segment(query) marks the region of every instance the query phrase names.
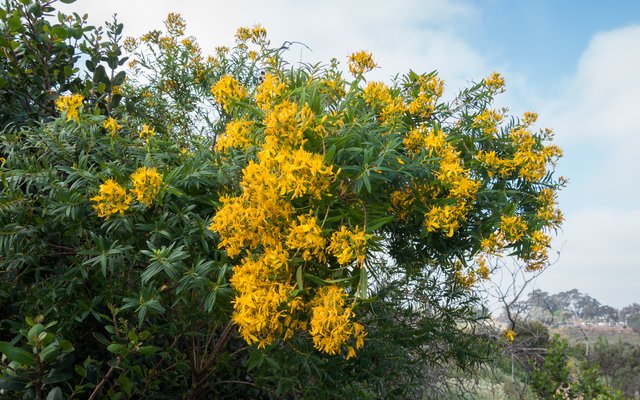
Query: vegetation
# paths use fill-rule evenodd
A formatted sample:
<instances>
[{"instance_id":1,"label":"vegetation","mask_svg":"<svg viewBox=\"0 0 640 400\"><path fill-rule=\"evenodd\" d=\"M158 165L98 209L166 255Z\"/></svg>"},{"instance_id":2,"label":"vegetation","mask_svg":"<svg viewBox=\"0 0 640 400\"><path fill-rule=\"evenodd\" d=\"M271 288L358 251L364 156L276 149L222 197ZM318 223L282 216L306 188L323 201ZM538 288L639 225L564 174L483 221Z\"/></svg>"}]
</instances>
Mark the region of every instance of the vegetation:
<instances>
[{"instance_id":1,"label":"vegetation","mask_svg":"<svg viewBox=\"0 0 640 400\"><path fill-rule=\"evenodd\" d=\"M291 65L286 62L287 46L272 47L263 27L239 28L233 49L221 47L206 58L178 14L168 15L164 31L152 31L139 38L122 38L124 27L114 19L102 28L87 26L84 16L56 14L55 1L6 0L0 10L0 96L3 100L0 116L0 354L0 391L7 399L238 398L450 398L456 391L453 380L463 383L495 362L502 365L511 360L511 383L517 374L531 386L530 393L554 397L573 375L583 379L569 385L574 396L608 395L608 387L589 372L567 373L566 345L533 336L528 344L549 348L515 369L513 360L526 335L515 324L502 333L492 329L476 283L491 279L501 257L512 256L531 272L545 268L551 235L563 220L555 198L564 181L553 173L560 152L549 129L535 130L536 114L527 112L520 118L492 108L494 97L504 91L504 79L496 73L472 85L447 102L441 99L445 83L434 73L404 73L390 84L366 81L365 74L377 66L371 53L355 52L347 60L348 78L339 63Z\"/></svg>"}]
</instances>

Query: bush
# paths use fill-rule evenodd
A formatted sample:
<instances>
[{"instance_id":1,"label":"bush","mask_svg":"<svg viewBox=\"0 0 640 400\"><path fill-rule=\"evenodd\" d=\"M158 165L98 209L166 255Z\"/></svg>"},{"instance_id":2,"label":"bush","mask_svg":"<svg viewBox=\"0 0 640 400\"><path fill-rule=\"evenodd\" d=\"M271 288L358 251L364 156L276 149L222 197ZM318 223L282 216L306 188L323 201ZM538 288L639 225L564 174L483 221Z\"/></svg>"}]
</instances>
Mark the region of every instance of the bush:
<instances>
[{"instance_id":1,"label":"bush","mask_svg":"<svg viewBox=\"0 0 640 400\"><path fill-rule=\"evenodd\" d=\"M44 99L57 109L21 116L21 123L6 122L0 141L2 192L0 200L0 277L2 366L0 388L14 398L302 398L420 398L446 376L424 379L425 373L451 367L472 368L488 358L491 339L474 333L486 316L476 293L476 282L490 278L494 258L512 253L534 271L546 266L550 235L563 219L556 206L555 191L564 183L552 174L560 150L552 144L550 130L533 131L536 114L510 119L504 110L492 110L493 97L504 90L504 81L497 73L463 91L449 103L441 100L444 83L434 74L407 73L388 85L363 78L376 64L368 52L353 53L347 64L354 78L345 78L338 64L288 66L283 57L286 47L272 48L262 27L239 28L236 45L205 60L180 17L172 13L165 22L167 33L153 31L138 39L125 39L125 47L133 52L130 80L117 70L127 59L119 46L122 26L115 21L107 25L108 37L86 62L90 74L70 86L56 85L58 93L71 89L75 92ZM2 19L28 18L35 7L51 13L50 5L9 1ZM75 52L63 62L74 71L78 59ZM6 22L2 31L13 35L15 22ZM84 30L86 43L97 40L90 29Z\"/></svg>"}]
</instances>

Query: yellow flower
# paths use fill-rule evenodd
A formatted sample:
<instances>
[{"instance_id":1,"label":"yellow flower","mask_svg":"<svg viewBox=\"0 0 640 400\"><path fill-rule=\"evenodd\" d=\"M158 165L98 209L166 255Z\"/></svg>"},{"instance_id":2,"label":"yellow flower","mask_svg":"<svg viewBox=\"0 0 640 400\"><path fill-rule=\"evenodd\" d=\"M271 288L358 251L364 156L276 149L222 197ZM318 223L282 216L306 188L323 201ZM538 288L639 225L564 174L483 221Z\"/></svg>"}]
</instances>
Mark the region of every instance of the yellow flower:
<instances>
[{"instance_id":1,"label":"yellow flower","mask_svg":"<svg viewBox=\"0 0 640 400\"><path fill-rule=\"evenodd\" d=\"M368 52L364 51L360 51L351 54L348 58L348 66L349 70L353 76L358 76L375 68L377 65L373 59L372 54Z\"/></svg>"},{"instance_id":2,"label":"yellow flower","mask_svg":"<svg viewBox=\"0 0 640 400\"><path fill-rule=\"evenodd\" d=\"M108 179L105 183L100 185L99 194L90 199L96 203L93 207L97 212L98 216L108 219L112 215L116 213L124 215L124 211L128 209L132 199L126 192L127 191L112 179Z\"/></svg>"},{"instance_id":3,"label":"yellow flower","mask_svg":"<svg viewBox=\"0 0 640 400\"><path fill-rule=\"evenodd\" d=\"M222 152L229 148L237 148L243 150L247 149L253 144L250 138L250 134L253 127L253 122L244 120L233 120L227 124L225 131L216 143L215 149Z\"/></svg>"},{"instance_id":4,"label":"yellow flower","mask_svg":"<svg viewBox=\"0 0 640 400\"><path fill-rule=\"evenodd\" d=\"M491 92L496 93L503 92L505 85L505 81L501 74L497 73L498 72L494 72L484 80L485 85L489 88Z\"/></svg>"},{"instance_id":5,"label":"yellow flower","mask_svg":"<svg viewBox=\"0 0 640 400\"><path fill-rule=\"evenodd\" d=\"M317 292L315 297L311 303L312 308L311 315L311 327L310 331L315 347L319 350L332 355L337 354L345 343L351 338L355 338L355 349L362 347L366 333L362 325L352 321L354 314L351 307L345 306L345 302L346 294L343 288L333 285L320 288ZM355 356L355 351L351 345L347 350L349 358Z\"/></svg>"},{"instance_id":6,"label":"yellow flower","mask_svg":"<svg viewBox=\"0 0 640 400\"><path fill-rule=\"evenodd\" d=\"M139 169L134 172L131 176L133 187L131 191L139 202L143 203L149 207L159 192L162 182L162 177L160 176L155 168L140 167Z\"/></svg>"},{"instance_id":7,"label":"yellow flower","mask_svg":"<svg viewBox=\"0 0 640 400\"><path fill-rule=\"evenodd\" d=\"M73 94L66 96L60 96L56 101L56 108L61 112L66 112L67 116L67 121L74 120L79 123L79 118L78 109L82 106L82 102L85 98L80 94Z\"/></svg>"},{"instance_id":8,"label":"yellow flower","mask_svg":"<svg viewBox=\"0 0 640 400\"><path fill-rule=\"evenodd\" d=\"M168 32L174 36L180 36L184 35L184 31L186 27L185 19L179 14L174 12L168 14L166 19L164 22L166 28Z\"/></svg>"},{"instance_id":9,"label":"yellow flower","mask_svg":"<svg viewBox=\"0 0 640 400\"><path fill-rule=\"evenodd\" d=\"M391 102L392 98L389 88L384 83L380 82L370 82L365 88L363 92L363 98L368 105L380 104L385 105Z\"/></svg>"},{"instance_id":10,"label":"yellow flower","mask_svg":"<svg viewBox=\"0 0 640 400\"><path fill-rule=\"evenodd\" d=\"M414 199L412 195L409 191L405 189L406 190L397 190L391 193L390 197L391 209L401 221L407 220L412 210Z\"/></svg>"},{"instance_id":11,"label":"yellow flower","mask_svg":"<svg viewBox=\"0 0 640 400\"><path fill-rule=\"evenodd\" d=\"M116 136L115 135L122 127L114 118L110 117L104 121L103 126L112 137Z\"/></svg>"},{"instance_id":12,"label":"yellow flower","mask_svg":"<svg viewBox=\"0 0 640 400\"><path fill-rule=\"evenodd\" d=\"M533 124L537 121L538 117L538 114L534 112L525 112L522 119L523 123L523 125L528 126Z\"/></svg>"},{"instance_id":13,"label":"yellow flower","mask_svg":"<svg viewBox=\"0 0 640 400\"><path fill-rule=\"evenodd\" d=\"M498 126L504 117L499 113L493 110L486 109L481 113L475 117L472 126L474 128L481 129L486 136L495 135L498 133Z\"/></svg>"},{"instance_id":14,"label":"yellow flower","mask_svg":"<svg viewBox=\"0 0 640 400\"><path fill-rule=\"evenodd\" d=\"M222 105L225 111L229 112L235 102L241 101L247 94L246 88L230 75L225 75L216 83L211 88L211 92L218 103Z\"/></svg>"},{"instance_id":15,"label":"yellow flower","mask_svg":"<svg viewBox=\"0 0 640 400\"><path fill-rule=\"evenodd\" d=\"M302 251L302 257L306 262L314 258L319 261L324 261L324 256L325 240L322 236L322 230L318 225L315 216L311 215L298 216L298 220L291 229L287 238L287 245L290 249L295 250Z\"/></svg>"},{"instance_id":16,"label":"yellow flower","mask_svg":"<svg viewBox=\"0 0 640 400\"><path fill-rule=\"evenodd\" d=\"M139 133L139 137L143 139L147 139L147 141L149 137L155 136L155 130L147 125L143 125L142 129Z\"/></svg>"},{"instance_id":17,"label":"yellow flower","mask_svg":"<svg viewBox=\"0 0 640 400\"><path fill-rule=\"evenodd\" d=\"M258 87L255 96L256 103L262 110L268 110L272 108L274 101L283 94L286 89L285 83L280 81L277 75L269 73L265 75L264 80Z\"/></svg>"},{"instance_id":18,"label":"yellow flower","mask_svg":"<svg viewBox=\"0 0 640 400\"><path fill-rule=\"evenodd\" d=\"M356 226L354 230L348 230L345 226L341 226L339 231L335 231L332 235L330 244L327 249L331 254L335 256L339 264L347 264L355 260L357 261L358 266L362 266L365 258L366 250L366 238L365 233Z\"/></svg>"},{"instance_id":19,"label":"yellow flower","mask_svg":"<svg viewBox=\"0 0 640 400\"><path fill-rule=\"evenodd\" d=\"M514 242L518 241L523 238L527 231L527 225L523 218L519 216L508 216L502 215L501 218L500 230L504 233L504 237L510 242Z\"/></svg>"},{"instance_id":20,"label":"yellow flower","mask_svg":"<svg viewBox=\"0 0 640 400\"><path fill-rule=\"evenodd\" d=\"M447 237L452 237L455 232L460 226L460 222L466 215L466 208L459 206L446 205L442 206L434 206L426 213L425 226L428 232L434 232L439 231L446 232Z\"/></svg>"},{"instance_id":21,"label":"yellow flower","mask_svg":"<svg viewBox=\"0 0 640 400\"><path fill-rule=\"evenodd\" d=\"M504 339L505 338L509 343L513 343L515 339L516 334L515 333L512 329L508 329L503 332Z\"/></svg>"}]
</instances>

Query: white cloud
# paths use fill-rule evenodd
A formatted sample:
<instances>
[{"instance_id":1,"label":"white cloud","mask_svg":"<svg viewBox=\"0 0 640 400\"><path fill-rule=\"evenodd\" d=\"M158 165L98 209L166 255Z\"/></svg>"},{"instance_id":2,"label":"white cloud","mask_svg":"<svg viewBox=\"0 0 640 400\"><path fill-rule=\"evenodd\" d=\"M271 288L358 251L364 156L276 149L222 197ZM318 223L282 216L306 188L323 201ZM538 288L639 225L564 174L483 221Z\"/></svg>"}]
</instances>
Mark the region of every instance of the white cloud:
<instances>
[{"instance_id":1,"label":"white cloud","mask_svg":"<svg viewBox=\"0 0 640 400\"><path fill-rule=\"evenodd\" d=\"M538 278L538 287L550 292L555 292L577 288L581 291L587 293L604 303L617 307L621 307L638 301L638 279L640 264L640 250L637 232L640 225L640 210L626 211L615 209L586 208L577 212L569 213L561 235L556 239L556 246L562 250L559 261Z\"/></svg>"},{"instance_id":2,"label":"white cloud","mask_svg":"<svg viewBox=\"0 0 640 400\"><path fill-rule=\"evenodd\" d=\"M640 210L638 200L640 196L640 169L635 165L637 158L637 147L640 143L640 125L637 120L640 88L640 26L635 25L595 34L576 65L575 75L564 83L558 97L546 100L540 107L542 125L553 127L565 152L559 170L570 178L570 185L560 196L560 206L565 209L567 216L563 234L558 238L558 243L564 243L560 261L540 277L540 287L547 291L566 290L576 287L606 303L616 306L622 306L637 300L637 284L640 274L640 249L637 238L637 228L640 224Z\"/></svg>"},{"instance_id":3,"label":"white cloud","mask_svg":"<svg viewBox=\"0 0 640 400\"><path fill-rule=\"evenodd\" d=\"M593 37L578 63L576 73L563 92L563 96L548 103L544 109L544 114L559 133L559 140L563 143L593 141L606 148L640 144L640 130L637 118L640 90L640 24L605 32L600 32Z\"/></svg>"}]
</instances>

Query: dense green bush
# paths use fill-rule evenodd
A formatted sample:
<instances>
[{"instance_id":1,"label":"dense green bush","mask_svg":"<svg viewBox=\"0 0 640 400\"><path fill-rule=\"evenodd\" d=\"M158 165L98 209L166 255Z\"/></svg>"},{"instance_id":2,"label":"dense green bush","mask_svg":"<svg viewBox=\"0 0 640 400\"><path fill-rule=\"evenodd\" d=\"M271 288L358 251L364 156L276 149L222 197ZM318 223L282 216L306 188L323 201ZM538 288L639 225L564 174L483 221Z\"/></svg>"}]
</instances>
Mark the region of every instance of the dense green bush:
<instances>
[{"instance_id":1,"label":"dense green bush","mask_svg":"<svg viewBox=\"0 0 640 400\"><path fill-rule=\"evenodd\" d=\"M549 130L533 131L536 114L509 118L504 111L490 109L495 95L504 90L504 81L497 73L465 90L450 102L441 101L443 82L435 75L409 72L390 85L366 81L363 74L376 66L370 53L354 53L347 64L354 78L345 78L337 62L327 65L287 65L286 46L272 48L262 27L239 28L235 47L205 58L178 15L170 13L163 31L152 31L138 39L121 39L123 26L114 20L103 30L85 26L83 18L59 16L55 25L53 2L6 1L0 15L3 53L20 49L19 58L5 58L0 93L7 101L2 109L0 225L0 390L5 398L191 398L422 398L441 391L447 381L446 369L472 369L488 359L498 335L476 332L486 318L475 284L491 277L497 256L513 254L533 270L544 268L551 234L563 219L556 206L555 191L563 184L552 172L560 153Z\"/></svg>"}]
</instances>

